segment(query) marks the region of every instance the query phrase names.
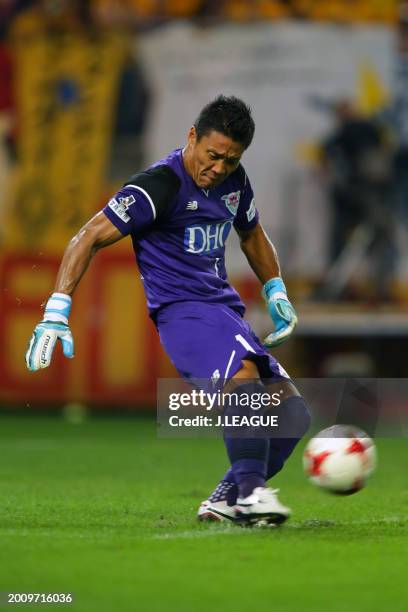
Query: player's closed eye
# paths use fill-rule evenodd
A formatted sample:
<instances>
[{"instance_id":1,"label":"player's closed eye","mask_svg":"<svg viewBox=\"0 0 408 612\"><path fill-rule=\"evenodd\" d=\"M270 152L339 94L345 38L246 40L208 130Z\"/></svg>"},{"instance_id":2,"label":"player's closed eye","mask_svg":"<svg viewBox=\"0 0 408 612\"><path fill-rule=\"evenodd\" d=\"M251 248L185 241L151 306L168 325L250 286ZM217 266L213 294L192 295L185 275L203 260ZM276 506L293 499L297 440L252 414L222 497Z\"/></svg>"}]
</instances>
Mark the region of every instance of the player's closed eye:
<instances>
[{"instance_id":1,"label":"player's closed eye","mask_svg":"<svg viewBox=\"0 0 408 612\"><path fill-rule=\"evenodd\" d=\"M225 162L230 166L237 166L240 160L235 158L224 158L215 154L210 152L209 155L210 159L215 161L216 160L221 159L225 159Z\"/></svg>"}]
</instances>

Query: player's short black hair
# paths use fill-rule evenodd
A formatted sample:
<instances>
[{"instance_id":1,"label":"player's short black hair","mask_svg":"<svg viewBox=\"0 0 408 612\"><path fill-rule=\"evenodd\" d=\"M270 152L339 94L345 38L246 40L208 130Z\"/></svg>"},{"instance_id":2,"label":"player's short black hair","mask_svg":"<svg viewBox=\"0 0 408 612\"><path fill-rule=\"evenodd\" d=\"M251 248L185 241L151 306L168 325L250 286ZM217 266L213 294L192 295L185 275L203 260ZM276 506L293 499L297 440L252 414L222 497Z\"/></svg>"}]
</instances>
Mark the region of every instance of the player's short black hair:
<instances>
[{"instance_id":1,"label":"player's short black hair","mask_svg":"<svg viewBox=\"0 0 408 612\"><path fill-rule=\"evenodd\" d=\"M198 141L202 137L209 134L213 130L221 133L230 138L234 141L240 143L247 149L252 141L255 129L255 124L251 114L251 108L238 98L233 96L227 97L223 95L219 95L216 99L206 105L201 111L194 124L196 131Z\"/></svg>"}]
</instances>

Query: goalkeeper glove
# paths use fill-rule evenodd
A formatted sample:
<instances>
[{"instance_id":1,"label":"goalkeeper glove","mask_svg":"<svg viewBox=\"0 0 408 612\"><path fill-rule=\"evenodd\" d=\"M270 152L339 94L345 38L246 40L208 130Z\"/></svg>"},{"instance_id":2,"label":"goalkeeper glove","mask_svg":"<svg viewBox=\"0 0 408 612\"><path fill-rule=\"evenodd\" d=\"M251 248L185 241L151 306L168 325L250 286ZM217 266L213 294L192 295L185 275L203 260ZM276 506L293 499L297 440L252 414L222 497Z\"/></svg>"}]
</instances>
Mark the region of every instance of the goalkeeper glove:
<instances>
[{"instance_id":1,"label":"goalkeeper glove","mask_svg":"<svg viewBox=\"0 0 408 612\"><path fill-rule=\"evenodd\" d=\"M52 356L57 340L61 340L63 353L66 357L71 358L74 356L74 345L72 333L68 325L68 319L71 307L71 296L61 293L53 293L46 305L43 319L35 328L25 357L27 366L30 371L36 371L39 369L48 367L51 362Z\"/></svg>"},{"instance_id":2,"label":"goalkeeper glove","mask_svg":"<svg viewBox=\"0 0 408 612\"><path fill-rule=\"evenodd\" d=\"M293 307L287 297L286 288L281 278L277 277L269 280L263 287L262 294L267 304L268 311L275 327L275 331L269 334L264 340L264 346L268 348L279 345L285 341L292 333L297 323L297 316Z\"/></svg>"}]
</instances>

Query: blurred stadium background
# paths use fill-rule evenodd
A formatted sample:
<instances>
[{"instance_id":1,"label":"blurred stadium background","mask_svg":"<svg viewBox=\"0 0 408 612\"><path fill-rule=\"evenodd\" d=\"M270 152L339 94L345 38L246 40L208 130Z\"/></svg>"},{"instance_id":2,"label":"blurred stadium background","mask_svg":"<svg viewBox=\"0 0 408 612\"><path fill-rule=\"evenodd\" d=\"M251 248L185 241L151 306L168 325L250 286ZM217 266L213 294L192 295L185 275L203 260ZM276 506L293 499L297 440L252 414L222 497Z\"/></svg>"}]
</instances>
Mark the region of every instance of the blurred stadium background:
<instances>
[{"instance_id":1,"label":"blurred stadium background","mask_svg":"<svg viewBox=\"0 0 408 612\"><path fill-rule=\"evenodd\" d=\"M197 523L196 511L226 467L225 450L218 439L158 439L153 414L157 379L175 375L148 317L130 242L125 240L97 254L75 296L71 322L76 344L76 359L64 360L59 350L51 368L30 375L23 359L34 326L42 316L41 305L51 292L61 256L69 239L131 174L185 142L185 136L201 106L218 93L237 94L252 106L257 126L255 140L244 158L264 224L278 249L290 296L301 317L295 337L275 353L294 377L408 377L404 347L408 332L408 269L406 264L408 213L408 3L383 0L0 0L0 409L0 470L1 606L5 589L21 592L73 593L77 611L162 610L245 610L265 605L286 612L309 610L405 611L408 594L404 563L408 540L406 466L406 443L400 426L395 438L377 439L381 466L368 488L351 498L324 495L308 485L301 468L302 442L272 486L282 486L282 498L296 513L284 530L249 530ZM271 329L259 292L260 288L232 237L227 252L230 277L248 305L248 316L260 336ZM355 421L355 405L359 402L377 414L376 387L355 391L353 382L345 419ZM396 385L400 405L407 414L404 385ZM86 419L84 407L92 408L95 418Z\"/></svg>"},{"instance_id":2,"label":"blurred stadium background","mask_svg":"<svg viewBox=\"0 0 408 612\"><path fill-rule=\"evenodd\" d=\"M24 353L34 325L41 317L41 304L53 289L54 276L67 241L131 174L185 142L185 135L202 105L218 93L237 94L252 106L257 128L255 139L244 159L262 219L278 249L292 300L300 313L297 336L275 353L293 376L405 377L407 370L403 347L408 331L408 269L406 265L408 209L408 7L394 0L125 0L0 0L0 220L0 301L0 401L3 406L25 406L33 410L76 402L96 408L117 406L138 409L155 404L156 378L174 375L147 314L129 240L99 252L77 292L71 319L76 345L76 358L68 363L59 353L51 369L32 375L25 370ZM230 277L248 305L248 316L260 336L270 328L259 294L259 286L240 253L236 239L228 249Z\"/></svg>"}]
</instances>

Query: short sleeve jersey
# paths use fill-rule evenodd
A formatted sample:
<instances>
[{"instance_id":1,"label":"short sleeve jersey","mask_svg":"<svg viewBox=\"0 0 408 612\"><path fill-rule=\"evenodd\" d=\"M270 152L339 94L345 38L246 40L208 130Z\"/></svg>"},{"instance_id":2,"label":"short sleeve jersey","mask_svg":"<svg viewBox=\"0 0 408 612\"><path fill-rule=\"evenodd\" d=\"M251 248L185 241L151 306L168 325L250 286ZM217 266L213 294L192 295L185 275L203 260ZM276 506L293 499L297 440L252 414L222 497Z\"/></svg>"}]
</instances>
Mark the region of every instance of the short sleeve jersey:
<instances>
[{"instance_id":1,"label":"short sleeve jersey","mask_svg":"<svg viewBox=\"0 0 408 612\"><path fill-rule=\"evenodd\" d=\"M251 230L258 222L258 216L250 183L241 164L223 183L213 189L205 190L199 188L185 170L181 148L177 149L164 159L154 164L145 171L135 175L117 192L104 209L104 213L123 235L130 234L144 286L149 310L152 316L163 306L170 303L190 300L225 304L243 314L245 308L238 294L228 282L224 258L226 240L233 226L241 230Z\"/></svg>"}]
</instances>

